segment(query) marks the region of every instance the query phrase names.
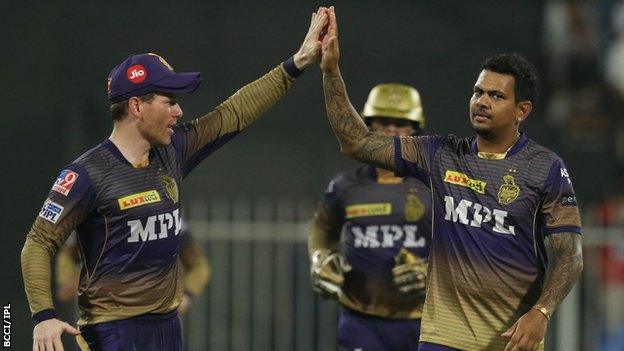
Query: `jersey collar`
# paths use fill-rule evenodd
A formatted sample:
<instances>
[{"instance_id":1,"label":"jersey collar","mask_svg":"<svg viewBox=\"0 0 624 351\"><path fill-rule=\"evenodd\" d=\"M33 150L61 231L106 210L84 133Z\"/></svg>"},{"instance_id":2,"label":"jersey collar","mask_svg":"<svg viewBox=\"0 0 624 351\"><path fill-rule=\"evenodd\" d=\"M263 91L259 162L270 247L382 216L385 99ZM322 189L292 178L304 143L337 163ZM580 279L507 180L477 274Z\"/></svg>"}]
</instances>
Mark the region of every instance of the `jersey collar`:
<instances>
[{"instance_id":1,"label":"jersey collar","mask_svg":"<svg viewBox=\"0 0 624 351\"><path fill-rule=\"evenodd\" d=\"M506 158L514 155L520 151L526 144L528 142L528 138L524 132L520 132L520 136L517 141L506 154ZM478 150L476 138L477 137L473 136L470 141L470 150L471 154L477 155L478 154Z\"/></svg>"}]
</instances>

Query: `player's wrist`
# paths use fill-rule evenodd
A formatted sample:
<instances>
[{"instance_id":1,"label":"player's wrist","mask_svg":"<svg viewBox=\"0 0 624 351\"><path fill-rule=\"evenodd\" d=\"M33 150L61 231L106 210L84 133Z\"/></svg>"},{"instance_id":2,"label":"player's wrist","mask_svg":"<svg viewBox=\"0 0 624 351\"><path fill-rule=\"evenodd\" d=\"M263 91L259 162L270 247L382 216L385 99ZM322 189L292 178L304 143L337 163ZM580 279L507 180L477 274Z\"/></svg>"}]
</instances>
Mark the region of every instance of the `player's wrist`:
<instances>
[{"instance_id":1,"label":"player's wrist","mask_svg":"<svg viewBox=\"0 0 624 351\"><path fill-rule=\"evenodd\" d=\"M334 66L327 66L321 65L321 69L323 74L328 77L336 77L340 76L340 70L338 65Z\"/></svg>"},{"instance_id":2,"label":"player's wrist","mask_svg":"<svg viewBox=\"0 0 624 351\"><path fill-rule=\"evenodd\" d=\"M550 320L552 313L549 309L544 306L540 304L537 304L533 306L532 309L539 311L546 319L548 321Z\"/></svg>"},{"instance_id":3,"label":"player's wrist","mask_svg":"<svg viewBox=\"0 0 624 351\"><path fill-rule=\"evenodd\" d=\"M35 313L32 317L33 325L36 325L46 320L52 319L56 319L57 317L55 309L46 309Z\"/></svg>"},{"instance_id":4,"label":"player's wrist","mask_svg":"<svg viewBox=\"0 0 624 351\"><path fill-rule=\"evenodd\" d=\"M300 76L303 72L304 67L296 65L295 58L296 54L287 59L287 60L282 63L283 67L286 72L289 75L294 78L296 78Z\"/></svg>"}]
</instances>

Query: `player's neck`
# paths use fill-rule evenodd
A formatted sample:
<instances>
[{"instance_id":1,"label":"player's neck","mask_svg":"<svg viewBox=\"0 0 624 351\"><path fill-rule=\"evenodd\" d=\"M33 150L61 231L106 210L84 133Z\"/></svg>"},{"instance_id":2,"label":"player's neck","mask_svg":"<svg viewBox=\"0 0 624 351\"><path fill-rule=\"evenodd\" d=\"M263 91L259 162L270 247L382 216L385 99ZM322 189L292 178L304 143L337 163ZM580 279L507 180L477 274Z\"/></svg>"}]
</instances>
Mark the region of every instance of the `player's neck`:
<instances>
[{"instance_id":1,"label":"player's neck","mask_svg":"<svg viewBox=\"0 0 624 351\"><path fill-rule=\"evenodd\" d=\"M497 136L489 137L485 137L477 134L477 147L479 152L490 153L496 153L500 154L507 153L516 142L519 138L519 131L515 129L507 133Z\"/></svg>"},{"instance_id":2,"label":"player's neck","mask_svg":"<svg viewBox=\"0 0 624 351\"><path fill-rule=\"evenodd\" d=\"M379 183L390 184L394 184L399 183L403 180L402 179L401 177L396 177L394 173L391 171L386 170L381 168L376 168L377 180Z\"/></svg>"},{"instance_id":3,"label":"player's neck","mask_svg":"<svg viewBox=\"0 0 624 351\"><path fill-rule=\"evenodd\" d=\"M109 139L119 150L125 159L130 163L135 166L144 164L148 161L149 151L151 147L149 142L142 137L138 131L134 128L121 126L117 124L115 124Z\"/></svg>"}]
</instances>

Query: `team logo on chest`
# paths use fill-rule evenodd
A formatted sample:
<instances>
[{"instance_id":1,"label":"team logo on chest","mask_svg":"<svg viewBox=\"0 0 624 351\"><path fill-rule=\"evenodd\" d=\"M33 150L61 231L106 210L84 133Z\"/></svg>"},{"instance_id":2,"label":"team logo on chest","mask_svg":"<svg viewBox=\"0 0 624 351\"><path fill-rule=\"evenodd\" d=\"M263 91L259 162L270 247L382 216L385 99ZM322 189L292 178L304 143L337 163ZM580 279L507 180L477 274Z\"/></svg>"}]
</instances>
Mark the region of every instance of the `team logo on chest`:
<instances>
[{"instance_id":1,"label":"team logo on chest","mask_svg":"<svg viewBox=\"0 0 624 351\"><path fill-rule=\"evenodd\" d=\"M406 200L405 211L405 217L407 221L417 221L423 217L425 211L425 207L416 194L408 194Z\"/></svg>"},{"instance_id":2,"label":"team logo on chest","mask_svg":"<svg viewBox=\"0 0 624 351\"><path fill-rule=\"evenodd\" d=\"M503 205L508 205L517 199L519 195L520 191L519 187L516 185L513 176L509 175L505 175L503 178L503 184L500 186L498 194L498 202Z\"/></svg>"},{"instance_id":3,"label":"team logo on chest","mask_svg":"<svg viewBox=\"0 0 624 351\"><path fill-rule=\"evenodd\" d=\"M161 178L161 179L165 187L165 190L168 198L169 197L173 202L173 203L177 203L179 199L179 194L177 184L175 180L171 177L164 175Z\"/></svg>"}]
</instances>

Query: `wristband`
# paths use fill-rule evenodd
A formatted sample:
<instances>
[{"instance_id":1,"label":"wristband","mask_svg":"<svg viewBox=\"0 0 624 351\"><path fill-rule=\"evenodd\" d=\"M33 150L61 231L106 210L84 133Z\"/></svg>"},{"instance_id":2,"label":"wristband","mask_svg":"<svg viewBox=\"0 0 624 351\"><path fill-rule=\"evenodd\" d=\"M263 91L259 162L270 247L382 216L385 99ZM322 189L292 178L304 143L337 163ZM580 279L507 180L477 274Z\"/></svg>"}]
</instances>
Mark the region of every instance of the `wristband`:
<instances>
[{"instance_id":1,"label":"wristband","mask_svg":"<svg viewBox=\"0 0 624 351\"><path fill-rule=\"evenodd\" d=\"M540 312L545 316L547 320L550 320L550 314L548 310L548 309L540 305L535 305L537 306L533 306L532 308Z\"/></svg>"}]
</instances>

